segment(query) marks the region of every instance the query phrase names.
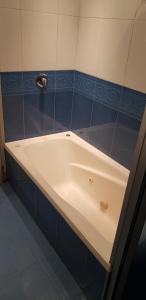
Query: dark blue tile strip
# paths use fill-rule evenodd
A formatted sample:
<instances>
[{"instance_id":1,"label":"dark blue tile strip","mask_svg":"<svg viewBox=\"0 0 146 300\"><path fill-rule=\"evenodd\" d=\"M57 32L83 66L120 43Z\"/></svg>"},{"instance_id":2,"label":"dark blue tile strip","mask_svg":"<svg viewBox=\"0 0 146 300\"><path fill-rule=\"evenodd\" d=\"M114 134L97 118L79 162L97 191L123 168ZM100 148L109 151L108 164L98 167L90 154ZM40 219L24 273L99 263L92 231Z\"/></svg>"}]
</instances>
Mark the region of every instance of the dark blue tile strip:
<instances>
[{"instance_id":1,"label":"dark blue tile strip","mask_svg":"<svg viewBox=\"0 0 146 300\"><path fill-rule=\"evenodd\" d=\"M23 139L24 137L24 128L23 109L23 95L15 95L7 96L3 95L3 107L4 121L5 133L6 141L10 141L14 140Z\"/></svg>"},{"instance_id":2,"label":"dark blue tile strip","mask_svg":"<svg viewBox=\"0 0 146 300\"><path fill-rule=\"evenodd\" d=\"M16 95L23 94L23 79L22 72L9 72L7 73L1 73L2 87L2 94L5 95Z\"/></svg>"}]
</instances>

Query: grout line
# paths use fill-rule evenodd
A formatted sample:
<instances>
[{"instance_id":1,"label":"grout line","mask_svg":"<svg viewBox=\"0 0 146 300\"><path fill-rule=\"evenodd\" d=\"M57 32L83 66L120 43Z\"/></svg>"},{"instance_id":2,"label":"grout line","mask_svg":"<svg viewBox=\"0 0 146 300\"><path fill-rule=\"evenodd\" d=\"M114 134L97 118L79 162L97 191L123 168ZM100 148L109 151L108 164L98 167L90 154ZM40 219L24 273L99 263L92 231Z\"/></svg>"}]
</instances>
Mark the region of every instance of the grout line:
<instances>
[{"instance_id":1,"label":"grout line","mask_svg":"<svg viewBox=\"0 0 146 300\"><path fill-rule=\"evenodd\" d=\"M0 9L4 9L16 11L20 11L30 13L28 12L32 13L36 13L50 15L57 15L68 16L78 18L81 16L77 15L76 15L64 13L59 13L58 11L54 12L44 11L37 10L25 9L21 8L11 7L0 6Z\"/></svg>"},{"instance_id":2,"label":"grout line","mask_svg":"<svg viewBox=\"0 0 146 300\"><path fill-rule=\"evenodd\" d=\"M22 77L21 80L22 78L23 92L22 94L23 98L23 104L22 102L23 108L23 125L24 135L24 139L26 136L26 132L25 123L25 119L24 106L24 82L23 71L22 73Z\"/></svg>"},{"instance_id":3,"label":"grout line","mask_svg":"<svg viewBox=\"0 0 146 300\"><path fill-rule=\"evenodd\" d=\"M93 114L93 110L94 102L95 101L91 100L92 102L91 114L90 123L90 127L92 127Z\"/></svg>"},{"instance_id":4,"label":"grout line","mask_svg":"<svg viewBox=\"0 0 146 300\"><path fill-rule=\"evenodd\" d=\"M115 123L114 129L111 145L109 153L111 157L112 154L113 148L113 147L116 135L116 134L118 123L119 114L121 113L120 110L121 105L123 96L124 87L122 87L120 95L119 109L118 107Z\"/></svg>"},{"instance_id":5,"label":"grout line","mask_svg":"<svg viewBox=\"0 0 146 300\"><path fill-rule=\"evenodd\" d=\"M59 20L60 22L59 17L59 12L57 15L57 33L56 48L56 68L58 65L58 56L59 50L58 52L59 46ZM59 11L59 0L58 1L58 13Z\"/></svg>"},{"instance_id":6,"label":"grout line","mask_svg":"<svg viewBox=\"0 0 146 300\"><path fill-rule=\"evenodd\" d=\"M21 71L23 68L23 41L22 26L22 16L21 11L19 11L20 25L20 40L21 46L20 44L21 58Z\"/></svg>"},{"instance_id":7,"label":"grout line","mask_svg":"<svg viewBox=\"0 0 146 300\"><path fill-rule=\"evenodd\" d=\"M56 81L57 75L55 70L55 80L54 93L54 131L56 126L55 123L56 125L56 112L55 108L56 96Z\"/></svg>"},{"instance_id":8,"label":"grout line","mask_svg":"<svg viewBox=\"0 0 146 300\"><path fill-rule=\"evenodd\" d=\"M126 77L128 69L128 65L131 51L132 47L132 43L134 34L134 30L135 22L137 21L133 21L131 31L131 38L130 36L128 51L127 58L125 66L124 76L123 85L124 87L126 84Z\"/></svg>"},{"instance_id":9,"label":"grout line","mask_svg":"<svg viewBox=\"0 0 146 300\"><path fill-rule=\"evenodd\" d=\"M71 129L72 129L73 117L73 111L74 103L75 89L75 82L76 78L75 77L76 72L74 69L74 74L73 85L73 89L72 102L71 115L70 128Z\"/></svg>"},{"instance_id":10,"label":"grout line","mask_svg":"<svg viewBox=\"0 0 146 300\"><path fill-rule=\"evenodd\" d=\"M81 19L93 19L110 20L129 21L133 21L135 20L139 22L140 21L145 21L146 23L146 19L140 18L142 19L136 19L137 13L140 7L140 4L136 11L133 18L129 18L107 17L98 16L94 17L90 16L81 16L80 14L74 15L76 14L63 13L55 11L53 12L45 11L35 10L27 9L12 7L0 6L0 9L4 9L11 10L27 12L36 13L51 15L59 15L64 16L73 17Z\"/></svg>"},{"instance_id":11,"label":"grout line","mask_svg":"<svg viewBox=\"0 0 146 300\"><path fill-rule=\"evenodd\" d=\"M94 17L84 16L80 16L80 19L86 19L101 20L107 20L122 21L135 21L139 22L141 21L145 22L144 21L146 22L146 19L140 18L142 19L136 19L134 14L134 18L123 18L109 17Z\"/></svg>"},{"instance_id":12,"label":"grout line","mask_svg":"<svg viewBox=\"0 0 146 300\"><path fill-rule=\"evenodd\" d=\"M141 6L145 3L146 5L146 1L145 0L141 0L141 1L137 7L135 13L134 18L135 16L136 21L137 19L138 11L140 10Z\"/></svg>"}]
</instances>

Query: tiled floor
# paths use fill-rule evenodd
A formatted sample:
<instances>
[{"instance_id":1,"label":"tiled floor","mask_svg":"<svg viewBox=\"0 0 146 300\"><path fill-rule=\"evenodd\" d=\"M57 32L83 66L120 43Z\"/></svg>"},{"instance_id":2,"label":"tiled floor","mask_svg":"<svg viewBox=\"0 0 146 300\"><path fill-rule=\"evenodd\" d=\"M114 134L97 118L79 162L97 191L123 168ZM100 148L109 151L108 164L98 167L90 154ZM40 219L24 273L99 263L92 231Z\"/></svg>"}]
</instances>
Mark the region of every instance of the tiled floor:
<instances>
[{"instance_id":1,"label":"tiled floor","mask_svg":"<svg viewBox=\"0 0 146 300\"><path fill-rule=\"evenodd\" d=\"M81 300L85 299L81 291L70 274L54 251L30 216L22 205L20 201L8 183L6 183L0 187L0 300Z\"/></svg>"}]
</instances>

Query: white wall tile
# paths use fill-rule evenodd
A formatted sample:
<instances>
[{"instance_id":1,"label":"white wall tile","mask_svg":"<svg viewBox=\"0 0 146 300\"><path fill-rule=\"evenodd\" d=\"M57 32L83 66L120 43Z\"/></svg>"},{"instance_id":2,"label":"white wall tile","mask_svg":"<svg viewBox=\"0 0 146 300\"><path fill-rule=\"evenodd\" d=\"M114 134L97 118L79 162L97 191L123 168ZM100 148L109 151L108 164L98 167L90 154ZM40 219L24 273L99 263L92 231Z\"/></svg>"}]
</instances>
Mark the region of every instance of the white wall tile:
<instances>
[{"instance_id":1,"label":"white wall tile","mask_svg":"<svg viewBox=\"0 0 146 300\"><path fill-rule=\"evenodd\" d=\"M18 10L19 6L19 2L21 1L17 0L0 0L0 7L11 8L17 8Z\"/></svg>"},{"instance_id":2,"label":"white wall tile","mask_svg":"<svg viewBox=\"0 0 146 300\"><path fill-rule=\"evenodd\" d=\"M77 69L80 71L86 72L91 75L96 75L97 73L97 62L98 50L100 41L99 30L99 24L100 20L96 19L85 18L81 19L80 18L79 29L78 41L77 62Z\"/></svg>"},{"instance_id":3,"label":"white wall tile","mask_svg":"<svg viewBox=\"0 0 146 300\"><path fill-rule=\"evenodd\" d=\"M77 46L78 26L78 17L62 16L59 17L58 36L58 47L57 62L57 66L61 67L64 69L68 68L69 69L74 69L75 67L76 54Z\"/></svg>"},{"instance_id":4,"label":"white wall tile","mask_svg":"<svg viewBox=\"0 0 146 300\"><path fill-rule=\"evenodd\" d=\"M80 0L59 0L59 13L64 14L76 16L79 16L80 10Z\"/></svg>"},{"instance_id":5,"label":"white wall tile","mask_svg":"<svg viewBox=\"0 0 146 300\"><path fill-rule=\"evenodd\" d=\"M137 11L136 18L142 20L146 20L146 1L145 0L141 0L141 1L138 7Z\"/></svg>"},{"instance_id":6,"label":"white wall tile","mask_svg":"<svg viewBox=\"0 0 146 300\"><path fill-rule=\"evenodd\" d=\"M81 0L81 8L80 13L81 11L81 16L90 17L94 17L113 18L119 18L130 19L134 18L137 8L141 0Z\"/></svg>"},{"instance_id":7,"label":"white wall tile","mask_svg":"<svg viewBox=\"0 0 146 300\"><path fill-rule=\"evenodd\" d=\"M132 31L132 21L114 20L100 20L100 37L98 41L99 45L98 49L97 62L97 76L110 81L120 84L124 84L124 79L129 48Z\"/></svg>"},{"instance_id":8,"label":"white wall tile","mask_svg":"<svg viewBox=\"0 0 146 300\"><path fill-rule=\"evenodd\" d=\"M57 13L58 9L58 0L19 0L21 1L20 3L21 9L36 11L43 12L53 13Z\"/></svg>"},{"instance_id":9,"label":"white wall tile","mask_svg":"<svg viewBox=\"0 0 146 300\"><path fill-rule=\"evenodd\" d=\"M0 8L0 70L3 71L14 71L21 70L21 42L20 23L20 16L19 11L10 9Z\"/></svg>"},{"instance_id":10,"label":"white wall tile","mask_svg":"<svg viewBox=\"0 0 146 300\"><path fill-rule=\"evenodd\" d=\"M125 85L129 87L146 93L146 21L137 21L135 24L131 48L130 55L128 63Z\"/></svg>"},{"instance_id":11,"label":"white wall tile","mask_svg":"<svg viewBox=\"0 0 146 300\"><path fill-rule=\"evenodd\" d=\"M22 23L22 52L23 70L30 70L49 69L52 65L52 67L56 65L56 55L57 33L57 15L42 14L34 12L27 12L21 11Z\"/></svg>"}]
</instances>

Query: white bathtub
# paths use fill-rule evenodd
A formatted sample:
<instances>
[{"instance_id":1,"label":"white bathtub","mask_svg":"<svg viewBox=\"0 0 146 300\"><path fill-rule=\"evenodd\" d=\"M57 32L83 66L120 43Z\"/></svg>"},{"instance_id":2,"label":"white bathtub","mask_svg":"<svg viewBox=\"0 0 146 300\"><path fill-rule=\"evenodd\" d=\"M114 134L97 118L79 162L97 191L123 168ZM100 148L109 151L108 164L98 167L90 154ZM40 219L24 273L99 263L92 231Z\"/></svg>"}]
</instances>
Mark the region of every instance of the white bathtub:
<instances>
[{"instance_id":1,"label":"white bathtub","mask_svg":"<svg viewBox=\"0 0 146 300\"><path fill-rule=\"evenodd\" d=\"M110 258L122 205L128 178L129 171L70 131L64 133L54 134L46 136L34 138L13 142L6 143L5 148L25 171L40 189L62 215L72 228L108 271L110 268Z\"/></svg>"}]
</instances>

